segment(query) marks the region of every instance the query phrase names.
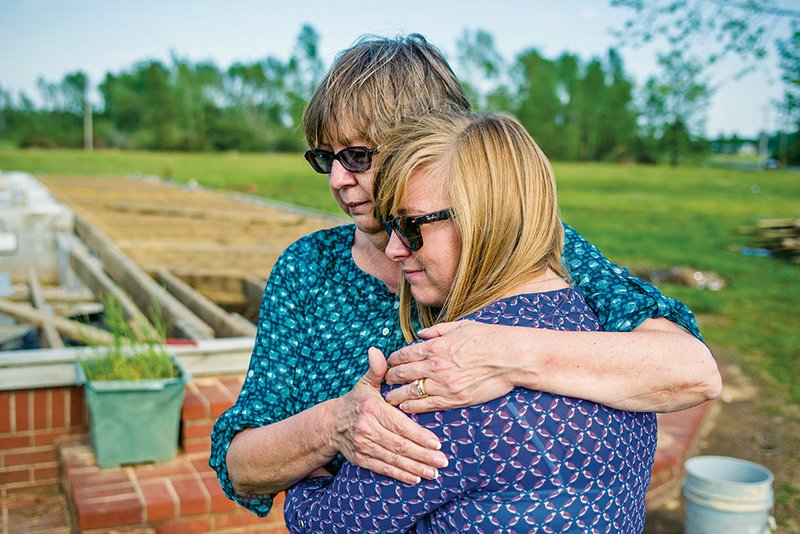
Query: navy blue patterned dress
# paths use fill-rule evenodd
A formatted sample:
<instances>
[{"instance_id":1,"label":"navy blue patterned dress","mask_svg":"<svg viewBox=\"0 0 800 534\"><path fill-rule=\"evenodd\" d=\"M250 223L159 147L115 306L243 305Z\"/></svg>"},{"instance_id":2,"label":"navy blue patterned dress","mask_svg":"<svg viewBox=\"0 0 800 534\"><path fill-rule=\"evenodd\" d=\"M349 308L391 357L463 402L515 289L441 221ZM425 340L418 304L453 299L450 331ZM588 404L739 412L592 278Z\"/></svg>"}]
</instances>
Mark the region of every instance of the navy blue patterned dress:
<instances>
[{"instance_id":1,"label":"navy blue patterned dress","mask_svg":"<svg viewBox=\"0 0 800 534\"><path fill-rule=\"evenodd\" d=\"M645 523L644 501L656 449L657 429L655 413L624 412L584 400L518 388L497 399L474 407L410 415L412 419L439 436L449 463L435 480L409 485L345 462L336 477L322 477L305 480L288 490L284 516L290 532L350 533L435 532L642 532ZM570 331L598 331L598 320L586 304L579 289L569 289L504 298L465 318L479 322Z\"/></svg>"},{"instance_id":2,"label":"navy blue patterned dress","mask_svg":"<svg viewBox=\"0 0 800 534\"><path fill-rule=\"evenodd\" d=\"M230 442L237 433L247 428L260 427L282 420L322 402L345 394L368 368L367 349L373 345L388 354L404 344L398 321L398 299L377 279L359 270L351 255L355 226L345 225L316 232L300 239L280 255L268 280L261 306L257 335L244 385L236 404L219 417L212 432L212 448L209 464L216 470L220 484L228 497L262 517L269 514L273 496L244 497L236 494L229 479L225 459ZM595 312L605 331L631 331L647 318L666 317L700 338L694 318L688 308L610 262L592 245L565 224L564 263L576 285L581 288L588 304Z\"/></svg>"}]
</instances>

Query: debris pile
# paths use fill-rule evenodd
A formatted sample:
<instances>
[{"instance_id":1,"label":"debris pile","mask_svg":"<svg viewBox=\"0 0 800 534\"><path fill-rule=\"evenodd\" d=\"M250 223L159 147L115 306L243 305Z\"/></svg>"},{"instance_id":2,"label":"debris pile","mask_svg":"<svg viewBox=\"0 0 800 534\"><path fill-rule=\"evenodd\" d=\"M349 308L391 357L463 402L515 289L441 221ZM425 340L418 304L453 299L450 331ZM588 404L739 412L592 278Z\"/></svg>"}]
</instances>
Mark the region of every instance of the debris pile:
<instances>
[{"instance_id":1,"label":"debris pile","mask_svg":"<svg viewBox=\"0 0 800 534\"><path fill-rule=\"evenodd\" d=\"M738 229L738 233L751 236L750 246L740 248L740 252L747 255L775 256L787 259L790 263L800 264L800 218L786 218L782 219L760 219L754 227L746 227Z\"/></svg>"},{"instance_id":2,"label":"debris pile","mask_svg":"<svg viewBox=\"0 0 800 534\"><path fill-rule=\"evenodd\" d=\"M652 269L631 269L632 274L637 277L652 284L657 285L664 283L669 283L682 285L692 287L699 289L707 289L711 291L718 291L724 288L727 284L726 280L716 273L708 271L702 271L689 267L674 267L662 270Z\"/></svg>"}]
</instances>

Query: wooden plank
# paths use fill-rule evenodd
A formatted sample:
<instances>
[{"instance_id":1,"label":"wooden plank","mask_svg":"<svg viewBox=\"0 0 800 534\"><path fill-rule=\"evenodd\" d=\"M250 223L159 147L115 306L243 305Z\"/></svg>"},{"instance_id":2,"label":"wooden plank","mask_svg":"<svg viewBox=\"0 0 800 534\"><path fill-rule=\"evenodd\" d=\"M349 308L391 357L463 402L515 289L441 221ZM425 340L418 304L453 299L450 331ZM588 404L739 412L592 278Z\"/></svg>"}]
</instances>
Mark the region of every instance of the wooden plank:
<instances>
[{"instance_id":1,"label":"wooden plank","mask_svg":"<svg viewBox=\"0 0 800 534\"><path fill-rule=\"evenodd\" d=\"M29 266L28 275L28 281L30 300L34 308L44 313L52 313L48 306L37 274L35 268ZM42 323L39 327L41 346L45 348L63 348L64 344L57 330L50 321Z\"/></svg>"},{"instance_id":2,"label":"wooden plank","mask_svg":"<svg viewBox=\"0 0 800 534\"><path fill-rule=\"evenodd\" d=\"M100 345L111 344L113 339L109 333L103 330L49 314L38 310L26 304L16 303L6 299L0 299L0 312L39 326L48 322L52 324L61 334L75 341L84 342Z\"/></svg>"},{"instance_id":3,"label":"wooden plank","mask_svg":"<svg viewBox=\"0 0 800 534\"><path fill-rule=\"evenodd\" d=\"M800 227L800 218L795 219L787 218L782 219L762 219L757 222L757 228L773 228L796 227Z\"/></svg>"},{"instance_id":4,"label":"wooden plank","mask_svg":"<svg viewBox=\"0 0 800 534\"><path fill-rule=\"evenodd\" d=\"M26 324L14 324L16 325L0 326L0 345L4 345L12 341L16 341L25 336L34 328L30 325Z\"/></svg>"},{"instance_id":5,"label":"wooden plank","mask_svg":"<svg viewBox=\"0 0 800 534\"><path fill-rule=\"evenodd\" d=\"M242 277L247 274L239 270L227 269L199 270L200 269L168 268L170 272L194 288L215 303L228 310L244 310L246 303L242 289Z\"/></svg>"},{"instance_id":6,"label":"wooden plank","mask_svg":"<svg viewBox=\"0 0 800 534\"><path fill-rule=\"evenodd\" d=\"M246 321L236 320L230 314L210 300L205 297L166 269L159 269L156 273L157 278L167 289L173 295L206 323L212 327L218 336L223 337L256 336L256 326Z\"/></svg>"},{"instance_id":7,"label":"wooden plank","mask_svg":"<svg viewBox=\"0 0 800 534\"><path fill-rule=\"evenodd\" d=\"M248 317L258 317L260 309L262 297L265 289L266 282L252 275L247 275L242 278L242 292L244 293L247 304L245 314Z\"/></svg>"},{"instance_id":8,"label":"wooden plank","mask_svg":"<svg viewBox=\"0 0 800 534\"><path fill-rule=\"evenodd\" d=\"M195 340L205 339L214 337L213 329L206 324L175 298L153 280L139 267L127 258L117 246L97 228L93 226L82 216L76 213L75 218L76 233L98 254L108 275L122 288L127 291L140 308L146 310L155 307L164 315L168 326L176 335Z\"/></svg>"},{"instance_id":9,"label":"wooden plank","mask_svg":"<svg viewBox=\"0 0 800 534\"><path fill-rule=\"evenodd\" d=\"M84 347L78 348L23 350L4 352L0 362L0 391L22 390L35 388L69 386L78 385L75 370L75 363L78 358L86 356L88 350ZM209 376L218 376L228 374L242 375L247 371L253 346L253 338L242 338L211 339L198 342L196 346L167 346L168 351L175 354L182 365L192 377Z\"/></svg>"},{"instance_id":10,"label":"wooden plank","mask_svg":"<svg viewBox=\"0 0 800 534\"><path fill-rule=\"evenodd\" d=\"M105 310L104 305L96 301L94 302L81 302L67 304L63 303L51 305L54 311L59 316L68 318L83 317L100 314Z\"/></svg>"},{"instance_id":11,"label":"wooden plank","mask_svg":"<svg viewBox=\"0 0 800 534\"><path fill-rule=\"evenodd\" d=\"M129 296L104 272L98 260L91 257L85 246L76 238L72 238L69 244L70 250L69 254L70 266L75 273L101 302L107 296L114 298L120 305L133 331L142 339L154 339L158 337L158 332Z\"/></svg>"}]
</instances>

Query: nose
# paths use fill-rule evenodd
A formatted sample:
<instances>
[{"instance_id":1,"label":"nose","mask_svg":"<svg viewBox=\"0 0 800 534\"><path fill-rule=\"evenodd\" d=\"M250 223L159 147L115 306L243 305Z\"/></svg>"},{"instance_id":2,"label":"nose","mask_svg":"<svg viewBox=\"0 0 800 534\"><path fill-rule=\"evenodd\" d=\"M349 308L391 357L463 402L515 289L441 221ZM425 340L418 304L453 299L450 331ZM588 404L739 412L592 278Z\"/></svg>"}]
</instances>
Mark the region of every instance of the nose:
<instances>
[{"instance_id":1,"label":"nose","mask_svg":"<svg viewBox=\"0 0 800 534\"><path fill-rule=\"evenodd\" d=\"M332 166L331 172L329 175L329 184L332 189L340 189L343 187L350 185L355 185L357 182L355 174L345 169L338 160L334 160Z\"/></svg>"},{"instance_id":2,"label":"nose","mask_svg":"<svg viewBox=\"0 0 800 534\"><path fill-rule=\"evenodd\" d=\"M411 252L402 242L396 231L391 234L388 243L384 251L387 257L391 260L396 262L400 262L406 259L410 256Z\"/></svg>"}]
</instances>

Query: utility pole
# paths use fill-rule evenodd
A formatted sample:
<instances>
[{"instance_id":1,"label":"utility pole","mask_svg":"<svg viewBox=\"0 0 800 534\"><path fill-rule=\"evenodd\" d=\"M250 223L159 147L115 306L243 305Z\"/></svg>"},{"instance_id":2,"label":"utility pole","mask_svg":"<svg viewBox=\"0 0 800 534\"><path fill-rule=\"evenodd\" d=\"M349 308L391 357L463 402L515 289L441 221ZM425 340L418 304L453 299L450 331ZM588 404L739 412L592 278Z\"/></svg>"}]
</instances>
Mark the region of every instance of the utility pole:
<instances>
[{"instance_id":1,"label":"utility pole","mask_svg":"<svg viewBox=\"0 0 800 534\"><path fill-rule=\"evenodd\" d=\"M93 133L92 110L92 106L88 96L88 87L84 97L84 119L83 123L84 127L84 150L90 152L93 150Z\"/></svg>"},{"instance_id":2,"label":"utility pole","mask_svg":"<svg viewBox=\"0 0 800 534\"><path fill-rule=\"evenodd\" d=\"M766 104L764 107L763 126L758 151L759 159L758 166L763 168L764 163L768 156L769 126L771 106Z\"/></svg>"}]
</instances>

